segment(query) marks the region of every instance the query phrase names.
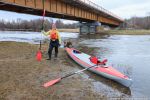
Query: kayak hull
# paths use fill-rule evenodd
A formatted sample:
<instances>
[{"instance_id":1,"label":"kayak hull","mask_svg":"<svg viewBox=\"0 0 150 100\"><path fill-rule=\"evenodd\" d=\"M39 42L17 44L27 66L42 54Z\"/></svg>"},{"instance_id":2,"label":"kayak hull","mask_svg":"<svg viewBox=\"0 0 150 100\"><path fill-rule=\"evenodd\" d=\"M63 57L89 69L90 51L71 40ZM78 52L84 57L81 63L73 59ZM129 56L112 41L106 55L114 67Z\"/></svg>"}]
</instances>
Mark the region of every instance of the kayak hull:
<instances>
[{"instance_id":1,"label":"kayak hull","mask_svg":"<svg viewBox=\"0 0 150 100\"><path fill-rule=\"evenodd\" d=\"M90 71L98 75L100 75L106 78L110 79L119 83L123 85L123 86L130 87L132 83L132 79L129 78L116 70L112 67L110 66L105 66L103 67L97 66L94 68L87 69ZM76 55L76 54L73 53L73 50L77 50L73 48L66 48L66 51L69 56L78 64L82 67L85 68L95 65L91 63L90 60L88 62L87 58L85 61L84 57L85 55L85 59L86 58L90 57L90 55L85 54L81 52L81 53ZM119 73L120 76L118 76L114 74L115 75L111 74L109 74L113 72L113 71L117 73ZM110 72L110 73L107 72L107 70ZM80 55L82 56L79 56ZM112 72L111 71L112 69Z\"/></svg>"}]
</instances>

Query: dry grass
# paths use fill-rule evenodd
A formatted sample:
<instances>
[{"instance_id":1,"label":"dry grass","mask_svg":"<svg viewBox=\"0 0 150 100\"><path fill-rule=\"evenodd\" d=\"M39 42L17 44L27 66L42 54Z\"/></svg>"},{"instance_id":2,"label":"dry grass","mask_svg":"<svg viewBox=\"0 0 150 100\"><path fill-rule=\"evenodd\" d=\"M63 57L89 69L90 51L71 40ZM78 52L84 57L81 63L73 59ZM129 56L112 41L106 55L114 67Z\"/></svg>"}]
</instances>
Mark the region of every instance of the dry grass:
<instances>
[{"instance_id":1,"label":"dry grass","mask_svg":"<svg viewBox=\"0 0 150 100\"><path fill-rule=\"evenodd\" d=\"M79 33L79 29L57 29L61 32L70 32L75 33Z\"/></svg>"},{"instance_id":2,"label":"dry grass","mask_svg":"<svg viewBox=\"0 0 150 100\"><path fill-rule=\"evenodd\" d=\"M150 35L150 30L102 30L104 31L100 31L100 33L104 33L112 35ZM61 32L68 32L79 33L79 29L57 29Z\"/></svg>"},{"instance_id":3,"label":"dry grass","mask_svg":"<svg viewBox=\"0 0 150 100\"><path fill-rule=\"evenodd\" d=\"M47 55L47 50L48 45L42 45L43 58L41 62L37 62L35 58L36 52L39 46L40 45L34 45L25 43L9 42L0 42L0 100L96 100L97 98L101 99L102 98L106 98L96 93L92 90L91 80L83 79L80 75L76 75L67 79L65 79L58 84L55 85L49 88L44 88L42 87L43 83L44 83L55 78L57 78L65 74L74 70L78 67L69 62L71 61L68 57L63 49L59 49L59 58L56 60L53 59L50 61L45 60Z\"/></svg>"},{"instance_id":4,"label":"dry grass","mask_svg":"<svg viewBox=\"0 0 150 100\"><path fill-rule=\"evenodd\" d=\"M101 31L101 32L113 35L150 35L150 30L109 30L105 31Z\"/></svg>"}]
</instances>

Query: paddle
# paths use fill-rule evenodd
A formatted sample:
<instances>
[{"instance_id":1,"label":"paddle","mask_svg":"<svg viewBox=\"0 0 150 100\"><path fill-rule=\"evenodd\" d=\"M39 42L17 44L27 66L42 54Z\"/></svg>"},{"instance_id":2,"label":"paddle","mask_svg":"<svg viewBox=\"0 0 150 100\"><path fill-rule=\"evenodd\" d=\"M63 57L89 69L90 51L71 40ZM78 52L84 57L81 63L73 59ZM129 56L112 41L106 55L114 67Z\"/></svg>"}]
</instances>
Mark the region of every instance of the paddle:
<instances>
[{"instance_id":1,"label":"paddle","mask_svg":"<svg viewBox=\"0 0 150 100\"><path fill-rule=\"evenodd\" d=\"M41 61L42 60L42 56L41 47L41 40L40 42L40 47L36 55L36 57L37 61Z\"/></svg>"},{"instance_id":2,"label":"paddle","mask_svg":"<svg viewBox=\"0 0 150 100\"><path fill-rule=\"evenodd\" d=\"M40 42L40 47L36 55L36 57L37 61L41 61L42 59L41 44L41 39ZM43 9L43 16L42 27L42 31L44 28L44 19L45 13L45 9Z\"/></svg>"},{"instance_id":3,"label":"paddle","mask_svg":"<svg viewBox=\"0 0 150 100\"><path fill-rule=\"evenodd\" d=\"M99 64L86 68L72 73L68 74L64 76L50 81L45 83L43 86L46 88L55 84L59 82L63 79L73 75L78 74L84 71L99 65L103 65L106 61L107 63L107 59L104 60Z\"/></svg>"}]
</instances>

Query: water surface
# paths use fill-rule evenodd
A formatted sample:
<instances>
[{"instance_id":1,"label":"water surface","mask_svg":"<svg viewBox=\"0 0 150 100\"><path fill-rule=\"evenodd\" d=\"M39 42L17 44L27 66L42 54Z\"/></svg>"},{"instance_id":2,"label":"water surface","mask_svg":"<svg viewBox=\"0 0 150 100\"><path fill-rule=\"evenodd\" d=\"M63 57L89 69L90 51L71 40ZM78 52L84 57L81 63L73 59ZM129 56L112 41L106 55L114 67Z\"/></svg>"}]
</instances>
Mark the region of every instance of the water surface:
<instances>
[{"instance_id":1,"label":"water surface","mask_svg":"<svg viewBox=\"0 0 150 100\"><path fill-rule=\"evenodd\" d=\"M111 65L120 71L131 77L133 79L133 83L129 91L131 92L130 96L133 97L146 97L150 96L150 85L149 87L150 81L150 39L150 35L113 35L111 36L106 36L98 38L88 36L88 38L84 38L86 39L81 42L80 41L81 49L81 50L87 48L86 52L100 57L101 59L106 58L108 59L108 65ZM111 91L115 92L114 89L109 89L113 87L110 85L103 85L107 83L105 81L102 86L102 82L98 82L102 80L100 79L99 81L95 81L95 85L99 92L101 90L97 88L99 87L103 87L102 91L103 90L107 91L106 94L115 95L117 95L121 96L125 94L116 94L117 92L116 93L108 93ZM121 88L116 85L116 89L120 92L122 92L117 88Z\"/></svg>"},{"instance_id":2,"label":"water surface","mask_svg":"<svg viewBox=\"0 0 150 100\"><path fill-rule=\"evenodd\" d=\"M41 40L49 39L49 37L45 36L42 34L40 33L42 32L29 32L15 31L0 31L0 41L12 41L23 42L27 42L36 44L39 43L40 39ZM68 33L60 32L60 36L62 37L62 41L63 40L70 38L77 38L78 37L78 33Z\"/></svg>"}]
</instances>

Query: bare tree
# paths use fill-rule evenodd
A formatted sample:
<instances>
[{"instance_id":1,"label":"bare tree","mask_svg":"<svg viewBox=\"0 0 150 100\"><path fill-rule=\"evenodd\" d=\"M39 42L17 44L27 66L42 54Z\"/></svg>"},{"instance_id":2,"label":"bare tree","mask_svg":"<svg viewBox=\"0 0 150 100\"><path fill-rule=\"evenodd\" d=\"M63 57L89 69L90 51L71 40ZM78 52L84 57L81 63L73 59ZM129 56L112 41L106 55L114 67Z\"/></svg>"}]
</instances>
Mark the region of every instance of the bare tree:
<instances>
[{"instance_id":1,"label":"bare tree","mask_svg":"<svg viewBox=\"0 0 150 100\"><path fill-rule=\"evenodd\" d=\"M44 27L44 30L48 31L51 27L53 22L53 21L51 18L50 20L46 19L45 18L44 25L43 27L43 20L41 19L28 20L16 19L17 20L9 21L0 20L0 30L25 30L23 31L27 30L28 32L28 30L32 31L30 30L35 31L41 31ZM64 24L63 21L59 20L56 21L57 28L77 28L78 24L77 26L77 23L69 24Z\"/></svg>"}]
</instances>

